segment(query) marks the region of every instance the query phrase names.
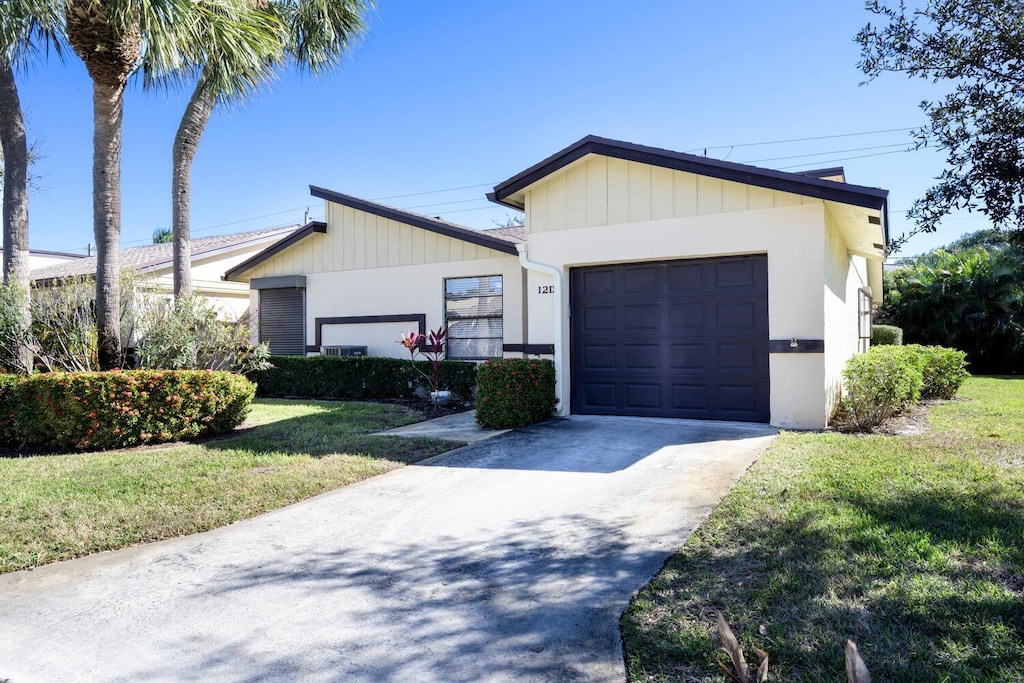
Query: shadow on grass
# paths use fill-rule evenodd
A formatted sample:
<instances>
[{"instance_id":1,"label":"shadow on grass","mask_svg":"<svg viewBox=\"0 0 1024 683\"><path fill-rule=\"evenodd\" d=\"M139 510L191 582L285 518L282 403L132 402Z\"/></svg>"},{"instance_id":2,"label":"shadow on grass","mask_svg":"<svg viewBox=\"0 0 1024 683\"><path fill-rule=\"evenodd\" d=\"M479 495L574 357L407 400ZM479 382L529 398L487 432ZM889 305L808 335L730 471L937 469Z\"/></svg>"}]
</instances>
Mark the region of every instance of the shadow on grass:
<instances>
[{"instance_id":1,"label":"shadow on grass","mask_svg":"<svg viewBox=\"0 0 1024 683\"><path fill-rule=\"evenodd\" d=\"M205 442L205 447L216 450L244 450L259 454L281 453L319 457L341 453L387 459L410 464L456 447L460 443L434 439L371 435L370 432L380 431L422 420L424 415L405 407L381 403L341 402L317 402L322 411L306 415L282 419L246 428ZM288 402L277 402L284 406Z\"/></svg>"},{"instance_id":2,"label":"shadow on grass","mask_svg":"<svg viewBox=\"0 0 1024 683\"><path fill-rule=\"evenodd\" d=\"M808 510L805 504L743 526L716 525L700 531L655 580L641 592L622 619L627 664L638 680L678 680L679 672L712 681L717 644L710 637L716 609L724 612L748 651L758 646L770 653L772 674L791 681L841 680L843 668L843 644L848 637L856 641L875 680L910 681L1019 681L1024 665L1024 554L1024 507L1004 490L992 485L960 497L928 492L901 492L880 500L849 491L826 503L836 511Z\"/></svg>"}]
</instances>

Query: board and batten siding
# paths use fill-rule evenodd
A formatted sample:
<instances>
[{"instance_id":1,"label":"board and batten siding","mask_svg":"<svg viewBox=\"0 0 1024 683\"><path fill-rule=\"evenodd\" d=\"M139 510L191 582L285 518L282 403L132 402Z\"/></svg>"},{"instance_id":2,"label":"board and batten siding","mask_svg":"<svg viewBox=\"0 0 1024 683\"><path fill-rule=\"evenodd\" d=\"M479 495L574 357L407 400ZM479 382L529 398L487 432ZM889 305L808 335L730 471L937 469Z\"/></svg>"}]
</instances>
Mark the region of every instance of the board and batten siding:
<instances>
[{"instance_id":1,"label":"board and batten siding","mask_svg":"<svg viewBox=\"0 0 1024 683\"><path fill-rule=\"evenodd\" d=\"M527 232L534 233L677 218L681 218L821 203L821 200L802 196L599 155L589 155L531 187L526 194Z\"/></svg>"},{"instance_id":2,"label":"board and batten siding","mask_svg":"<svg viewBox=\"0 0 1024 683\"><path fill-rule=\"evenodd\" d=\"M309 274L454 262L507 257L504 253L327 201L327 233L315 233L257 266L247 273L250 278L298 274Z\"/></svg>"}]
</instances>

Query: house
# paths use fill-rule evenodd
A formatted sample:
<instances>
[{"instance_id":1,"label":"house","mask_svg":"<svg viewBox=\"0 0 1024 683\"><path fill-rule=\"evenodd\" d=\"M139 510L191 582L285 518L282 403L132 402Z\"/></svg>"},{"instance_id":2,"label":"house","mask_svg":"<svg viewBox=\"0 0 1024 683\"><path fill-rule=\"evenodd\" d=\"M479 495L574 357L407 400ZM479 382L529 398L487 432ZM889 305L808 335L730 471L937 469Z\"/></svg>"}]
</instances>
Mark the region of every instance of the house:
<instances>
[{"instance_id":1,"label":"house","mask_svg":"<svg viewBox=\"0 0 1024 683\"><path fill-rule=\"evenodd\" d=\"M30 271L47 266L85 258L85 255L64 252L44 250L29 249L29 267ZM0 247L0 256L1 258L4 250Z\"/></svg>"},{"instance_id":2,"label":"house","mask_svg":"<svg viewBox=\"0 0 1024 683\"><path fill-rule=\"evenodd\" d=\"M192 240L192 285L195 292L202 295L221 310L225 319L236 320L248 311L249 301L248 286L224 280L223 275L229 269L298 230L302 226L292 225L286 227L226 235L203 237ZM121 268L134 268L145 279L146 288L170 292L173 286L173 246L170 242L122 249L119 253ZM96 271L96 256L83 256L71 260L57 261L36 268L33 261L32 277L37 287L57 284L63 279L86 276L94 276Z\"/></svg>"},{"instance_id":3,"label":"house","mask_svg":"<svg viewBox=\"0 0 1024 683\"><path fill-rule=\"evenodd\" d=\"M259 310L255 333L277 353L320 353L334 346L363 346L372 355L402 356L405 349L394 343L403 329L450 328L449 357L474 359L537 355L555 360L560 412L753 421L791 428L822 428L840 396L844 362L869 344L871 303L881 301L882 266L888 241L886 190L847 184L842 169L789 173L589 136L495 186L491 200L525 213L525 229L479 231L313 186L310 192L326 202L326 222L310 225L228 271L227 278L250 286L253 306Z\"/></svg>"}]
</instances>

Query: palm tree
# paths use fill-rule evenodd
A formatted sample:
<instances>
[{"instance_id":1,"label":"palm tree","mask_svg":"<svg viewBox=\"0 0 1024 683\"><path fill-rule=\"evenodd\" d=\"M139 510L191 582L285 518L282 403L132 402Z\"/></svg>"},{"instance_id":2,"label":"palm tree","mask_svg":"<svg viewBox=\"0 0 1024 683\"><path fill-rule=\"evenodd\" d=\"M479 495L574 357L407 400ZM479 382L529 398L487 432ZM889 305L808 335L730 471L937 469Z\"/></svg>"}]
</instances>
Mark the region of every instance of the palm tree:
<instances>
[{"instance_id":1,"label":"palm tree","mask_svg":"<svg viewBox=\"0 0 1024 683\"><path fill-rule=\"evenodd\" d=\"M28 178L29 150L23 113L15 77L15 67L24 63L42 47L51 45L60 50L61 18L49 2L33 0L8 0L0 13L0 149L4 161L2 222L3 226L3 280L5 285L18 289L20 328L26 332L31 323L28 294L30 283L28 235ZM33 358L28 346L21 345L17 359L9 359L25 372L31 371Z\"/></svg>"},{"instance_id":2,"label":"palm tree","mask_svg":"<svg viewBox=\"0 0 1024 683\"><path fill-rule=\"evenodd\" d=\"M251 0L256 6L278 18L284 30L269 36L278 41L277 49L265 55L264 61L256 62L224 45L212 34L206 36L207 57L177 131L172 151L172 213L174 294L179 299L191 296L190 205L191 169L202 134L217 104L240 99L266 83L278 68L291 61L300 69L317 74L339 63L354 39L365 31L364 16L372 6L372 0Z\"/></svg>"},{"instance_id":3,"label":"palm tree","mask_svg":"<svg viewBox=\"0 0 1024 683\"><path fill-rule=\"evenodd\" d=\"M96 300L99 364L102 369L117 368L121 363L119 267L118 245L120 234L120 161L124 89L130 76L141 66L152 80L166 74L179 72L203 61L203 49L198 40L205 35L200 26L213 27L220 40L257 61L263 49L265 16L253 12L243 2L230 0L63 0L68 41L85 65L93 84L94 133L93 138L93 225L97 251Z\"/></svg>"}]
</instances>

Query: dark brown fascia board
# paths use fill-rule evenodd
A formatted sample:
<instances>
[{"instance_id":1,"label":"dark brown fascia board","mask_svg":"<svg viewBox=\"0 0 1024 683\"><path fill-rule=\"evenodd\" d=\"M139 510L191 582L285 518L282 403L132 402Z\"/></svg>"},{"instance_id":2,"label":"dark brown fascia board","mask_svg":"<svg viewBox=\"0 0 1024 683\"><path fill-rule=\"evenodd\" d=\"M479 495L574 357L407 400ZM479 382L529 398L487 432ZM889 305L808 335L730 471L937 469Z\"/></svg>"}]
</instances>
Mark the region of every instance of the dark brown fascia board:
<instances>
[{"instance_id":1,"label":"dark brown fascia board","mask_svg":"<svg viewBox=\"0 0 1024 683\"><path fill-rule=\"evenodd\" d=\"M887 212L887 190L825 180L794 173L767 169L589 135L494 187L493 201L511 206L505 201L508 197L564 167L589 154L594 154L666 168L825 200ZM886 220L886 245L889 240ZM522 211L523 206L513 205Z\"/></svg>"},{"instance_id":2,"label":"dark brown fascia board","mask_svg":"<svg viewBox=\"0 0 1024 683\"><path fill-rule=\"evenodd\" d=\"M517 255L518 253L513 243L498 239L469 228L456 226L420 215L311 185L310 190L312 196L408 225L512 255Z\"/></svg>"},{"instance_id":3,"label":"dark brown fascia board","mask_svg":"<svg viewBox=\"0 0 1024 683\"><path fill-rule=\"evenodd\" d=\"M231 280L240 273L268 259L301 240L315 233L326 233L327 223L320 221L310 221L306 225L254 255L226 272L222 279L227 281Z\"/></svg>"}]
</instances>

